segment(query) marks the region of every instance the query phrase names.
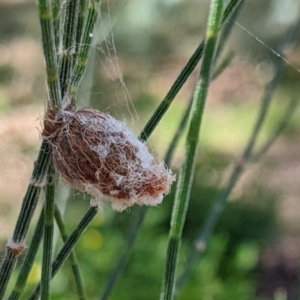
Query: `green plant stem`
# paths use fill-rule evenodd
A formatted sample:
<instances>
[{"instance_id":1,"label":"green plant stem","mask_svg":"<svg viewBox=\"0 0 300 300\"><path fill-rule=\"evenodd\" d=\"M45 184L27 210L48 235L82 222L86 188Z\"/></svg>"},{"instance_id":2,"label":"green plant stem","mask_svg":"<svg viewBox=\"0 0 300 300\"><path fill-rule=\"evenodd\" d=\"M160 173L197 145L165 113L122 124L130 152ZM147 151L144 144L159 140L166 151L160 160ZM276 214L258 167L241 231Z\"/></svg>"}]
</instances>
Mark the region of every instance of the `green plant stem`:
<instances>
[{"instance_id":1,"label":"green plant stem","mask_svg":"<svg viewBox=\"0 0 300 300\"><path fill-rule=\"evenodd\" d=\"M168 149L165 156L164 162L169 166L171 165L171 160L173 156L174 152L183 133L185 129L188 122L190 111L192 107L193 98L191 98L187 107L181 119L174 136ZM228 67L232 60L234 56L234 52L230 52L225 58L216 69L212 77L212 80L216 79L219 75L221 75L224 70Z\"/></svg>"},{"instance_id":2,"label":"green plant stem","mask_svg":"<svg viewBox=\"0 0 300 300\"><path fill-rule=\"evenodd\" d=\"M139 136L140 141L147 141L149 137L152 133L164 115L167 111L175 97L193 71L200 60L201 59L204 47L204 41L202 41L185 66L177 78L169 91L152 116Z\"/></svg>"},{"instance_id":3,"label":"green plant stem","mask_svg":"<svg viewBox=\"0 0 300 300\"><path fill-rule=\"evenodd\" d=\"M223 72L231 63L235 55L235 53L233 52L229 52L221 62L218 66L215 67L214 73L212 77L212 81L213 80L219 76L219 75L223 73Z\"/></svg>"},{"instance_id":4,"label":"green plant stem","mask_svg":"<svg viewBox=\"0 0 300 300\"><path fill-rule=\"evenodd\" d=\"M76 255L75 250L72 250L72 251L69 258L72 266L72 270L74 275L75 280L78 291L79 299L81 300L85 300L87 299L87 295L84 287L83 280L81 273ZM60 233L61 236L65 244L67 242L68 238L68 237L62 215L61 214L58 207L56 205L55 207L55 211L54 213L56 222L58 226Z\"/></svg>"},{"instance_id":5,"label":"green plant stem","mask_svg":"<svg viewBox=\"0 0 300 300\"><path fill-rule=\"evenodd\" d=\"M225 22L222 28L222 30L220 34L218 45L215 56L215 61L217 61L221 54L228 38L230 35L234 24L245 2L245 0L241 0L232 13L231 12L230 22Z\"/></svg>"},{"instance_id":6,"label":"green plant stem","mask_svg":"<svg viewBox=\"0 0 300 300\"><path fill-rule=\"evenodd\" d=\"M100 5L98 0L89 0L88 7L88 11L84 26L83 33L80 43L79 52L76 58L74 69L71 76L70 85L70 94L73 95L77 92L80 83L82 79L86 69L87 64L90 51L93 38L94 29L99 13Z\"/></svg>"},{"instance_id":7,"label":"green plant stem","mask_svg":"<svg viewBox=\"0 0 300 300\"><path fill-rule=\"evenodd\" d=\"M202 56L204 45L204 41L202 41L190 58L185 66L176 79L174 83L169 91L152 116L141 133L139 137L140 141L146 141L162 118L170 106L175 97L195 68L200 60ZM243 0L231 0L227 5L224 11L222 19L223 24L229 17L240 3Z\"/></svg>"},{"instance_id":8,"label":"green plant stem","mask_svg":"<svg viewBox=\"0 0 300 300\"><path fill-rule=\"evenodd\" d=\"M103 293L100 300L108 300L117 279L121 276L124 269L128 260L134 242L137 235L137 232L141 225L149 207L143 206L136 211L136 215L131 218L132 221L129 228L126 240L126 245L123 247L122 252L115 266L111 272L109 276Z\"/></svg>"},{"instance_id":9,"label":"green plant stem","mask_svg":"<svg viewBox=\"0 0 300 300\"><path fill-rule=\"evenodd\" d=\"M53 20L53 26L55 38L55 45L56 51L58 50L59 38L59 34L58 36L59 30L59 20L60 4L60 0L52 0L52 4Z\"/></svg>"},{"instance_id":10,"label":"green plant stem","mask_svg":"<svg viewBox=\"0 0 300 300\"><path fill-rule=\"evenodd\" d=\"M32 239L30 243L24 260L15 285L8 299L9 300L18 300L23 292L26 285L27 280L33 264L43 235L44 215L44 210L43 208L41 212L36 226Z\"/></svg>"},{"instance_id":11,"label":"green plant stem","mask_svg":"<svg viewBox=\"0 0 300 300\"><path fill-rule=\"evenodd\" d=\"M73 66L73 62L76 48L76 40L78 21L80 0L66 0L66 9L64 21L63 31L60 48L62 55L60 67L60 72L59 76L60 80L61 92L62 96L64 96L67 89L68 83L70 79L70 73Z\"/></svg>"},{"instance_id":12,"label":"green plant stem","mask_svg":"<svg viewBox=\"0 0 300 300\"><path fill-rule=\"evenodd\" d=\"M274 143L282 132L287 126L293 114L294 114L299 103L299 99L292 97L289 102L283 115L280 122L279 121L277 126L269 138L255 151L250 158L250 163L254 163L258 161L270 148Z\"/></svg>"},{"instance_id":13,"label":"green plant stem","mask_svg":"<svg viewBox=\"0 0 300 300\"><path fill-rule=\"evenodd\" d=\"M78 54L80 46L80 43L82 35L83 28L86 12L86 1L84 0L80 0L79 12L78 19L77 29L76 38L76 55Z\"/></svg>"},{"instance_id":14,"label":"green plant stem","mask_svg":"<svg viewBox=\"0 0 300 300\"><path fill-rule=\"evenodd\" d=\"M54 167L52 163L50 163L49 168L48 177L48 181L45 190L44 218L44 229L43 252L42 268L41 279L41 300L50 300L50 284L51 280L52 266L51 262L52 260L53 244L54 222L54 215L55 199L54 201L55 193L55 185L54 180L55 172Z\"/></svg>"},{"instance_id":15,"label":"green plant stem","mask_svg":"<svg viewBox=\"0 0 300 300\"><path fill-rule=\"evenodd\" d=\"M177 290L180 291L186 282L193 268L206 248L207 242L211 236L215 226L227 202L228 197L245 169L246 165L252 160L252 156L257 157L252 153L268 112L273 95L279 83L284 65L284 60L279 60L272 79L265 89L265 91L261 101L261 105L252 132L241 157L233 170L227 183L221 188L214 201L202 228L199 233L197 238L196 238L190 255L186 264L185 265L184 270L177 283ZM258 151L257 154L261 155L265 152L278 136L278 131L282 131L281 127L286 125L284 121L282 125L278 126L278 130L274 134ZM297 31L296 29L300 24L300 18L298 23L289 30L285 37L282 48L293 40ZM287 118L291 113L291 107L288 107L287 111L284 117Z\"/></svg>"},{"instance_id":16,"label":"green plant stem","mask_svg":"<svg viewBox=\"0 0 300 300\"><path fill-rule=\"evenodd\" d=\"M213 0L211 3L206 34L206 40L204 50L203 62L201 68L200 77L195 90L191 112L189 128L186 142L185 157L182 169L179 175L173 209L170 230L165 269L165 274L162 287L161 300L168 300L174 298L175 286L176 268L181 238L190 196L191 184L193 180L195 159L201 123L211 76L211 69L213 65L215 50L218 36L221 26L221 19L223 7L223 0Z\"/></svg>"},{"instance_id":17,"label":"green plant stem","mask_svg":"<svg viewBox=\"0 0 300 300\"><path fill-rule=\"evenodd\" d=\"M22 254L21 247L19 252L14 250L14 247L19 245L19 246L24 248L24 243L27 232L34 212L36 207L41 188L44 185L45 177L49 160L49 147L47 143L43 142L40 149L37 161L36 161L31 180L30 184L28 186L27 191L24 197L21 208L11 240L8 241L5 254L2 260L0 268L0 300L3 297L9 280L18 258Z\"/></svg>"},{"instance_id":18,"label":"green plant stem","mask_svg":"<svg viewBox=\"0 0 300 300\"><path fill-rule=\"evenodd\" d=\"M70 235L68 239L59 252L56 257L52 264L52 278L55 276L60 267L61 267L72 251L72 250L83 232L91 222L96 215L97 213L97 208L95 207L91 207L79 223L78 225L71 235ZM29 300L34 300L38 299L40 292L40 284L39 284L34 292L30 297Z\"/></svg>"},{"instance_id":19,"label":"green plant stem","mask_svg":"<svg viewBox=\"0 0 300 300\"><path fill-rule=\"evenodd\" d=\"M48 90L49 96L48 100L52 107L58 109L61 104L61 92L58 71L58 66L57 62L55 37L53 23L53 10L52 1L48 0L38 0L39 11L39 15L42 37L43 50L45 59Z\"/></svg>"}]
</instances>

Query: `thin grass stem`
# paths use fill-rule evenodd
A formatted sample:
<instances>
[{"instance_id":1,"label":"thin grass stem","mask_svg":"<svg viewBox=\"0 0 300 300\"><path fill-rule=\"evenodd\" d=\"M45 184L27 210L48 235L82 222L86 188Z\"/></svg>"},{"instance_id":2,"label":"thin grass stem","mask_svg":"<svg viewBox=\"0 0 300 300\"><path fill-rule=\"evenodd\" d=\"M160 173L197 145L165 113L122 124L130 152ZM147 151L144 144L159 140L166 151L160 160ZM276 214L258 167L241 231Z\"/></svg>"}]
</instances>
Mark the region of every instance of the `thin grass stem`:
<instances>
[{"instance_id":1,"label":"thin grass stem","mask_svg":"<svg viewBox=\"0 0 300 300\"><path fill-rule=\"evenodd\" d=\"M193 180L196 151L198 144L199 134L208 90L211 78L211 71L213 64L218 35L221 27L221 19L223 8L223 0L213 0L211 3L206 32L206 40L204 49L203 60L200 73L200 78L196 86L193 101L190 118L188 133L186 140L185 153L185 157L179 177L176 192L172 214L167 253L165 269L165 274L162 286L161 300L169 300L174 298L175 286L176 270L181 238L190 196L191 184Z\"/></svg>"},{"instance_id":2,"label":"thin grass stem","mask_svg":"<svg viewBox=\"0 0 300 300\"><path fill-rule=\"evenodd\" d=\"M60 0L52 0L52 4L53 20L53 25L55 40L55 45L56 51L58 51L59 39L59 24L60 4Z\"/></svg>"},{"instance_id":3,"label":"thin grass stem","mask_svg":"<svg viewBox=\"0 0 300 300\"><path fill-rule=\"evenodd\" d=\"M212 77L212 80L216 79L218 76L222 74L225 69L230 65L235 55L235 53L231 51L232 52L229 52L221 62L220 64L215 67L214 73Z\"/></svg>"},{"instance_id":4,"label":"thin grass stem","mask_svg":"<svg viewBox=\"0 0 300 300\"><path fill-rule=\"evenodd\" d=\"M30 243L24 260L15 285L9 297L8 296L8 300L18 300L23 292L26 285L27 280L33 265L43 234L44 227L44 209L42 209L33 235Z\"/></svg>"},{"instance_id":5,"label":"thin grass stem","mask_svg":"<svg viewBox=\"0 0 300 300\"><path fill-rule=\"evenodd\" d=\"M82 234L83 232L91 222L97 214L97 208L95 207L91 207L85 215L71 235L70 235L68 239L59 252L56 257L52 264L52 279L56 274L57 272L71 253L75 245ZM34 292L29 298L29 300L34 300L38 299L40 292L40 284L39 284Z\"/></svg>"},{"instance_id":6,"label":"thin grass stem","mask_svg":"<svg viewBox=\"0 0 300 300\"><path fill-rule=\"evenodd\" d=\"M77 31L76 36L76 55L79 53L80 43L82 36L82 34L84 23L86 12L86 0L80 0L79 12L78 17Z\"/></svg>"},{"instance_id":7,"label":"thin grass stem","mask_svg":"<svg viewBox=\"0 0 300 300\"><path fill-rule=\"evenodd\" d=\"M299 103L299 99L292 97L289 102L283 115L281 119L278 123L277 126L269 138L261 145L259 147L252 155L250 158L250 163L254 163L258 161L271 147L277 139L287 126L293 114L294 114Z\"/></svg>"},{"instance_id":8,"label":"thin grass stem","mask_svg":"<svg viewBox=\"0 0 300 300\"><path fill-rule=\"evenodd\" d=\"M89 0L87 16L85 22L82 37L80 43L79 51L77 55L73 72L70 81L70 94L73 95L77 92L80 83L86 70L89 55L91 48L93 38L94 30L95 25L99 14L100 7L99 0Z\"/></svg>"},{"instance_id":9,"label":"thin grass stem","mask_svg":"<svg viewBox=\"0 0 300 300\"><path fill-rule=\"evenodd\" d=\"M50 284L51 280L52 266L51 262L52 262L53 243L54 223L54 215L55 199L54 201L55 193L55 183L54 178L55 174L54 167L52 163L50 163L48 175L48 180L47 184L45 188L45 193L44 216L44 228L43 251L42 267L41 280L41 300L50 300Z\"/></svg>"},{"instance_id":10,"label":"thin grass stem","mask_svg":"<svg viewBox=\"0 0 300 300\"><path fill-rule=\"evenodd\" d=\"M47 172L47 168L49 161L49 145L45 142L43 142L40 149L37 161L36 161L31 180L23 200L21 208L16 224L12 237L8 242L6 247L6 251L2 260L0 268L0 299L3 297L7 287L8 282L10 278L19 256L21 255L24 249L25 245L25 239L33 214L35 210L40 193L41 188L44 184L45 178Z\"/></svg>"},{"instance_id":11,"label":"thin grass stem","mask_svg":"<svg viewBox=\"0 0 300 300\"><path fill-rule=\"evenodd\" d=\"M69 259L71 263L72 267L72 269L76 284L78 292L79 299L82 300L86 300L87 296L83 281L77 258L74 248L70 254ZM62 215L61 214L59 209L56 205L55 208L55 212L54 212L56 223L58 226L60 233L61 236L65 244L67 242L68 238L68 237Z\"/></svg>"},{"instance_id":12,"label":"thin grass stem","mask_svg":"<svg viewBox=\"0 0 300 300\"><path fill-rule=\"evenodd\" d=\"M54 28L53 10L52 1L48 0L39 0L38 3L39 11L39 15L42 37L43 50L45 59L46 69L46 77L48 89L49 97L48 102L55 108L59 108L61 104L61 92L59 79L57 58L56 51L56 46Z\"/></svg>"},{"instance_id":13,"label":"thin grass stem","mask_svg":"<svg viewBox=\"0 0 300 300\"><path fill-rule=\"evenodd\" d=\"M169 91L152 116L141 133L139 137L140 141L146 141L152 133L168 109L178 93L188 78L194 70L201 58L203 53L204 45L204 41L202 41L188 61L187 63L177 78Z\"/></svg>"},{"instance_id":14,"label":"thin grass stem","mask_svg":"<svg viewBox=\"0 0 300 300\"><path fill-rule=\"evenodd\" d=\"M63 33L61 38L59 50L62 56L60 66L59 78L60 78L61 93L63 97L64 96L68 86L68 83L70 79L70 75L72 67L73 67L74 57L76 49L76 40L78 21L80 0L67 0L66 3L66 10L64 20Z\"/></svg>"}]
</instances>

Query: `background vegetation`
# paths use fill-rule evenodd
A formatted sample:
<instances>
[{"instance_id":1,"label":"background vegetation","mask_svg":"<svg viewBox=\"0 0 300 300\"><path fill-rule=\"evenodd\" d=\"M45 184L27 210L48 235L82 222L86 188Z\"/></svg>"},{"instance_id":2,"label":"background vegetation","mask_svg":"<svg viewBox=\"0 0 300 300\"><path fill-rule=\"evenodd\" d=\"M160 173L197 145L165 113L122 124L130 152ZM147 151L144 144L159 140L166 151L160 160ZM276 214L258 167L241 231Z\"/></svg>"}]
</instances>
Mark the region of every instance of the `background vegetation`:
<instances>
[{"instance_id":1,"label":"background vegetation","mask_svg":"<svg viewBox=\"0 0 300 300\"><path fill-rule=\"evenodd\" d=\"M299 123L298 112L294 114L287 129L268 155L255 166L251 166L234 191L203 257L196 266L188 283L181 294L179 299L277 299L287 294L290 300L298 298L299 228ZM126 2L112 1L102 3L102 15L97 37L102 43L94 46L93 55L79 99L81 105L88 103L120 119L124 118L137 134L149 118L204 35L209 1L146 1L130 0ZM11 233L38 148L38 135L46 97L44 71L36 2L20 0L8 1L0 0L0 170L0 241L2 250ZM248 139L255 118L263 88L272 77L274 67L281 59L236 24L223 54L233 51L234 57L229 67L211 86L201 137L201 147L182 244L179 274L186 261L193 241L221 184L225 179ZM158 299L164 266L173 194L166 198L160 207L150 208L132 251L130 262L116 285L111 299ZM111 270L124 244L131 219L136 217L137 207L122 213L115 213L107 206L81 238L76 248L89 298L100 298ZM237 21L274 50L282 43L282 36L299 16L299 1L271 1L247 0ZM287 65L260 139L265 139L275 127L281 115L283 106L292 95L298 95L299 65L299 44L291 51L288 46L284 54L293 67ZM196 82L198 72L194 73L178 96L173 105L150 139L149 144L158 157L163 157ZM76 299L76 290L68 262L53 281L52 299ZM89 206L89 197L77 194L70 196L66 211L69 233ZM28 294L39 280L40 264L36 263L30 276ZM184 149L181 144L172 163L175 172L180 165ZM92 85L92 94L88 92Z\"/></svg>"}]
</instances>

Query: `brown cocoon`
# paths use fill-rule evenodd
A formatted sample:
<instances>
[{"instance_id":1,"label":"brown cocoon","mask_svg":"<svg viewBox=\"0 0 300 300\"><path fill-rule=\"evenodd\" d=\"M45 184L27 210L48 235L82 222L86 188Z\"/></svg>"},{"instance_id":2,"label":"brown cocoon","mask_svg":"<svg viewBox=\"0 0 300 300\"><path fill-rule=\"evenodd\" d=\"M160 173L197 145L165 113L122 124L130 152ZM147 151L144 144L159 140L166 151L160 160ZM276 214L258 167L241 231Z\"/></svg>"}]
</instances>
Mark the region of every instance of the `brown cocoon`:
<instances>
[{"instance_id":1,"label":"brown cocoon","mask_svg":"<svg viewBox=\"0 0 300 300\"><path fill-rule=\"evenodd\" d=\"M110 199L113 209L121 211L135 204L156 205L161 203L164 194L168 193L171 185L175 178L163 162L157 162L153 156L149 153L145 145L136 138L132 131L128 129L124 122L118 121L111 116L91 108L84 108L77 110L62 110L55 112L49 109L46 114L44 122L43 138L51 145L55 167L66 181L74 188L83 192L89 192L92 196L91 205L102 208L104 198Z\"/></svg>"}]
</instances>

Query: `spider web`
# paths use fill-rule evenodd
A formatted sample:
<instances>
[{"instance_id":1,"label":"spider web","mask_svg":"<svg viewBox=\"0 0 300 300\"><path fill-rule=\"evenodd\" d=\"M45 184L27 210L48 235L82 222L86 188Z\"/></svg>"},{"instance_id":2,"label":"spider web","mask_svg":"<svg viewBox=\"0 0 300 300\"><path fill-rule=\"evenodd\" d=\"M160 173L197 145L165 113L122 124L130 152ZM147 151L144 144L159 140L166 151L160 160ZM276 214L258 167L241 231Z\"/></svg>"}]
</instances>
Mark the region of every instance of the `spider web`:
<instances>
[{"instance_id":1,"label":"spider web","mask_svg":"<svg viewBox=\"0 0 300 300\"><path fill-rule=\"evenodd\" d=\"M116 16L111 14L110 1L107 1L101 5L105 8L104 15L101 16L98 26L97 34L95 34L93 49L95 57L92 69L101 67L102 70L110 80L110 87L107 88L113 91L109 94L115 96L111 100L109 104L102 108L104 111L109 112L117 107L122 107L121 112L116 112L116 117L119 119L128 119L128 115L133 125L137 120L137 125L141 130L142 126L138 114L124 79L118 56L116 44L115 45L114 28L118 21L118 15L122 13L128 1L123 1ZM239 23L235 21L236 27L241 29L274 55L281 59L289 66L299 73L300 73L300 68L290 61L282 54L269 45L261 38ZM89 98L90 91L93 80L87 76L86 77L85 82L89 82L89 86L83 92L81 98ZM94 96L99 96L100 101L105 96L100 88L94 87L92 94ZM93 74L93 71L87 70L87 74Z\"/></svg>"},{"instance_id":2,"label":"spider web","mask_svg":"<svg viewBox=\"0 0 300 300\"><path fill-rule=\"evenodd\" d=\"M92 60L87 69L86 76L83 80L83 87L79 97L83 106L89 105L88 101L83 99L89 99L91 95L95 98L99 97L99 105L104 112L110 113L110 111L119 107L122 109L114 113L118 119L126 119L130 118L130 122L133 124L137 122L139 127L141 128L139 116L136 110L126 84L121 69L117 52L117 48L115 44L114 29L115 26L118 21L118 16L112 17L110 6L110 0L101 5L101 11L104 6L105 12L100 17L96 26L92 48L92 52L90 60ZM92 87L94 80L93 75L95 71L104 74L110 85L105 87L108 88L109 96L113 97L107 106L107 101L104 101L105 104L101 106L101 99L107 100L105 94L100 88ZM118 13L121 13L126 3L124 0Z\"/></svg>"}]
</instances>

